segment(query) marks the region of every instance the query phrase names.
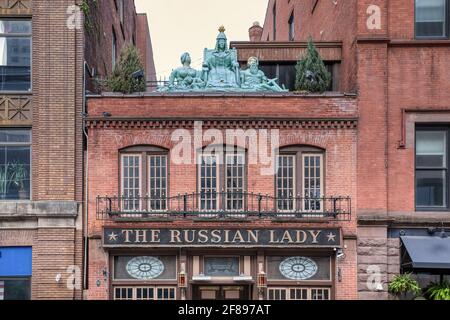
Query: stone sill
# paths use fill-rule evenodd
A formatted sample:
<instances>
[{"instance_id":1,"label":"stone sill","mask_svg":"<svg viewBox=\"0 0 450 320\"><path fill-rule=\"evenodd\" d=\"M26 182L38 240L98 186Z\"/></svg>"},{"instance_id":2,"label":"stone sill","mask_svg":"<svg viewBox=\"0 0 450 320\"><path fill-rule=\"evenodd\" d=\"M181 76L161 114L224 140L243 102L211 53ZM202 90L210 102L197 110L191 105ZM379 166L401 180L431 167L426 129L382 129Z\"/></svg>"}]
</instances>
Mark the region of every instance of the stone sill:
<instances>
[{"instance_id":1,"label":"stone sill","mask_svg":"<svg viewBox=\"0 0 450 320\"><path fill-rule=\"evenodd\" d=\"M0 219L9 218L16 218L22 216L63 216L72 217L77 216L79 206L77 202L73 201L0 201Z\"/></svg>"}]
</instances>

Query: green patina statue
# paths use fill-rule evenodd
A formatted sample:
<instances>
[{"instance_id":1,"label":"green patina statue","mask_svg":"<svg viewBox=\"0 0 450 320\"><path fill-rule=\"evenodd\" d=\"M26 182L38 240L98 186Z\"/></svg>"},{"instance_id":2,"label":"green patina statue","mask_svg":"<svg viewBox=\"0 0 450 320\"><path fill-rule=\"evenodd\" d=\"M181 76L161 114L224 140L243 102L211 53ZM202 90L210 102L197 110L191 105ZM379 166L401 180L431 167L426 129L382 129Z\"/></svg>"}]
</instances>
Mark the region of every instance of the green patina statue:
<instances>
[{"instance_id":1,"label":"green patina statue","mask_svg":"<svg viewBox=\"0 0 450 320\"><path fill-rule=\"evenodd\" d=\"M183 66L174 70L171 74L169 81L168 88L167 86L168 91L175 90L191 90L200 89L204 87L204 83L201 78L201 74L196 70L190 67L191 62L191 58L189 53L184 53L181 57L181 62Z\"/></svg>"},{"instance_id":2,"label":"green patina statue","mask_svg":"<svg viewBox=\"0 0 450 320\"><path fill-rule=\"evenodd\" d=\"M215 49L205 49L204 54L204 59L202 71L198 71L190 67L191 61L189 53L184 53L181 58L181 62L183 66L174 70L171 75L167 86L159 87L157 91L164 92L259 92L263 91L280 92L288 92L277 84L277 79L268 79L265 75L259 68L259 60L255 57L251 57L248 61L248 68L245 70L240 70L236 49L229 49L224 27L220 27Z\"/></svg>"},{"instance_id":3,"label":"green patina statue","mask_svg":"<svg viewBox=\"0 0 450 320\"><path fill-rule=\"evenodd\" d=\"M268 91L273 91L280 92L287 91L279 86L276 81L278 79L268 79L265 75L263 71L259 70L259 62L258 58L254 57L249 57L247 65L248 68L246 70L240 71L241 79L241 88L245 90Z\"/></svg>"}]
</instances>

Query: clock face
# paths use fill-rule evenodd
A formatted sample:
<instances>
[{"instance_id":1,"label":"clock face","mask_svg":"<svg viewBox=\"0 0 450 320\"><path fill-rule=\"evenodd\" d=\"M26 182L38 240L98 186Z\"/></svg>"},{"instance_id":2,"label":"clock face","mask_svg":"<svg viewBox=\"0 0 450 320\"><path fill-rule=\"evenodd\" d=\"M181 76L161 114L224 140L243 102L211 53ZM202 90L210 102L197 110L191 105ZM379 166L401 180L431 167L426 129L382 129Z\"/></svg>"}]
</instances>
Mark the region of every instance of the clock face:
<instances>
[{"instance_id":1,"label":"clock face","mask_svg":"<svg viewBox=\"0 0 450 320\"><path fill-rule=\"evenodd\" d=\"M150 279L154 279L158 277L163 273L164 269L164 265L158 258L154 257L146 256L138 257L132 259L127 263L126 268L127 271L133 278L145 280Z\"/></svg>"},{"instance_id":2,"label":"clock face","mask_svg":"<svg viewBox=\"0 0 450 320\"><path fill-rule=\"evenodd\" d=\"M312 277L317 273L318 269L317 264L312 260L308 258L302 257L290 257L281 262L279 268L281 274L285 277L292 280L306 280Z\"/></svg>"}]
</instances>

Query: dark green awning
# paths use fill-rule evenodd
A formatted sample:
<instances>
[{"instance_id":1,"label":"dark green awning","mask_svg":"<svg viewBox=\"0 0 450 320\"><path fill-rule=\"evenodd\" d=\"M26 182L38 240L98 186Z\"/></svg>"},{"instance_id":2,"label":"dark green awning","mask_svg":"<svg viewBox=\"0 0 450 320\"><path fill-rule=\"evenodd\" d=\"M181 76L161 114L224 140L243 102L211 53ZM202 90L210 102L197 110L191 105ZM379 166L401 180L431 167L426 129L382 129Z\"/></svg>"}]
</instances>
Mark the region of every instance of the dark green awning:
<instances>
[{"instance_id":1,"label":"dark green awning","mask_svg":"<svg viewBox=\"0 0 450 320\"><path fill-rule=\"evenodd\" d=\"M450 238L417 236L403 236L401 239L403 243L409 259L402 262L402 266L406 268L419 269L450 269Z\"/></svg>"}]
</instances>

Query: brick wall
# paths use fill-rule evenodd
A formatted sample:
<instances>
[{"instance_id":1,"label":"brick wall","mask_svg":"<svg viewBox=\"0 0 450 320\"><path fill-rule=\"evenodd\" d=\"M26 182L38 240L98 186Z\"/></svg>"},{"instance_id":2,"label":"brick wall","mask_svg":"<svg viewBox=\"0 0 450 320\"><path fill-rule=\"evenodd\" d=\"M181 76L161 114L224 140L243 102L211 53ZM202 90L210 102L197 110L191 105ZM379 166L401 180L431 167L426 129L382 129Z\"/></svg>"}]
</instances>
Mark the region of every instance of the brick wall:
<instances>
[{"instance_id":1,"label":"brick wall","mask_svg":"<svg viewBox=\"0 0 450 320\"><path fill-rule=\"evenodd\" d=\"M101 195L117 195L119 191L119 157L121 149L136 145L152 145L172 150L175 144L171 139L172 133L180 127L192 132L192 127L188 119L212 119L207 128L216 128L222 132L227 128L241 128L245 129L263 127L261 120L251 120L260 116L270 123L269 127L280 129L280 146L301 145L315 146L325 150L326 195L345 195L354 198L356 194L356 127L326 126L327 121L342 119L350 119L355 116L355 99L347 97L312 97L306 98L292 97L200 97L168 97L155 95L142 98L118 97L90 98L88 102L89 110L89 137L88 141L89 173L89 233L90 241L89 280L90 284L88 295L89 299L108 299L108 285L103 281L102 271L108 267L107 254L101 247L99 238L104 226L119 226L115 223L96 219L96 196ZM269 219L260 219L249 222L195 222L191 220L177 220L169 222L156 222L120 223L120 227L159 228L169 227L196 228L228 228L323 227L342 227L346 239L346 259L339 263L342 273L342 281L337 283L337 299L355 299L357 294L355 282L356 266L356 245L353 239L356 234L356 221L319 223L275 222ZM195 192L197 184L197 168L195 164L185 164L181 165L169 164L169 191L171 195ZM274 188L274 177L260 175L261 164L249 164L247 178L248 191L272 195ZM290 120L305 119L305 122L323 119L322 127L295 128L290 126L283 116ZM101 120L103 112L110 112L111 118ZM145 121L160 119L158 124L150 125ZM244 143L241 147L248 148L248 143ZM175 124L170 121L180 121ZM101 285L97 286L99 278Z\"/></svg>"},{"instance_id":2,"label":"brick wall","mask_svg":"<svg viewBox=\"0 0 450 320\"><path fill-rule=\"evenodd\" d=\"M354 92L357 90L356 75L356 50L355 46L357 15L356 13L357 5L355 0L338 1L336 6L333 1L313 0L304 1L298 0L270 0L265 19L262 41L273 40L273 7L276 1L277 8L276 41L289 41L289 26L288 22L292 13L294 14L295 34L294 41L305 41L311 36L314 42L325 41L342 41L342 61L340 69L340 91L347 92Z\"/></svg>"}]
</instances>

